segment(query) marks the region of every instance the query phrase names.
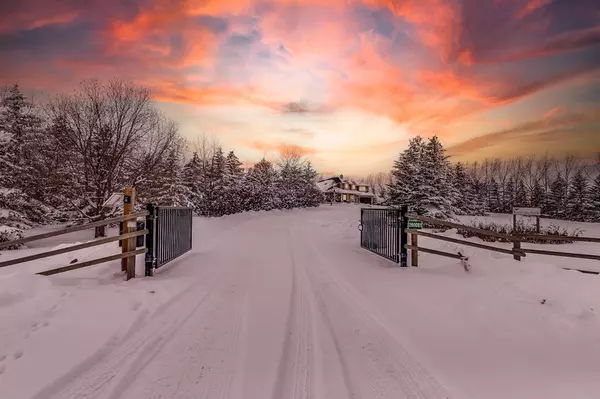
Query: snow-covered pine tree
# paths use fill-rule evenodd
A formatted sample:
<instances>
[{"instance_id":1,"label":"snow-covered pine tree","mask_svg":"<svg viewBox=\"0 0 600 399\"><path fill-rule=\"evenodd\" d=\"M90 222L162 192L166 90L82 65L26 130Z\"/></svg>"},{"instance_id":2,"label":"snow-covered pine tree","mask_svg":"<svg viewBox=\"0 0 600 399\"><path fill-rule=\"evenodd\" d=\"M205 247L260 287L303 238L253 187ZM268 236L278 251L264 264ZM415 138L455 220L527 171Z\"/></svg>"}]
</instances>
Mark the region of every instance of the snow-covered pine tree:
<instances>
[{"instance_id":1,"label":"snow-covered pine tree","mask_svg":"<svg viewBox=\"0 0 600 399\"><path fill-rule=\"evenodd\" d=\"M42 177L36 167L40 162L40 150L43 145L45 137L42 133L43 120L36 113L34 105L28 101L20 90L18 84L14 84L8 91L8 95L3 99L0 108L0 130L2 134L1 140L4 148L2 159L1 172L6 179L5 184L9 187L22 190L29 196L43 191L45 185L38 180Z\"/></svg>"},{"instance_id":2,"label":"snow-covered pine tree","mask_svg":"<svg viewBox=\"0 0 600 399\"><path fill-rule=\"evenodd\" d=\"M479 198L478 192L479 188L473 181L471 176L467 172L466 167L460 162L454 165L452 176L452 182L454 189L454 200L452 205L463 214L474 215L480 215L484 214L485 205Z\"/></svg>"},{"instance_id":3,"label":"snow-covered pine tree","mask_svg":"<svg viewBox=\"0 0 600 399\"><path fill-rule=\"evenodd\" d=\"M44 142L42 133L42 119L36 115L33 105L25 99L17 84L9 88L7 94L0 103L0 241L13 240L21 237L24 229L29 228L36 224L49 222L54 210L46 206L35 198L36 193L42 198L46 188L42 169L37 170L41 157L39 151Z\"/></svg>"},{"instance_id":4,"label":"snow-covered pine tree","mask_svg":"<svg viewBox=\"0 0 600 399\"><path fill-rule=\"evenodd\" d=\"M385 203L391 206L397 206L406 205L411 206L413 210L421 214L425 211L415 200L415 194L420 186L422 185L423 177L421 173L421 159L425 150L425 144L421 136L417 136L409 140L408 148L402 152L394 162L393 167L391 172L392 180L385 191Z\"/></svg>"},{"instance_id":5,"label":"snow-covered pine tree","mask_svg":"<svg viewBox=\"0 0 600 399\"><path fill-rule=\"evenodd\" d=\"M512 209L514 205L515 199L515 180L511 176L506 184L503 188L502 197L502 203L501 212L508 213L512 213Z\"/></svg>"},{"instance_id":6,"label":"snow-covered pine tree","mask_svg":"<svg viewBox=\"0 0 600 399\"><path fill-rule=\"evenodd\" d=\"M317 172L312 166L311 162L307 160L304 164L302 172L302 180L304 188L303 189L304 192L302 200L302 207L315 207L320 205L323 200L323 195L316 185Z\"/></svg>"},{"instance_id":7,"label":"snow-covered pine tree","mask_svg":"<svg viewBox=\"0 0 600 399\"><path fill-rule=\"evenodd\" d=\"M545 213L546 200L545 195L545 191L539 179L536 179L533 186L531 194L531 199L530 203L532 207L541 208Z\"/></svg>"},{"instance_id":8,"label":"snow-covered pine tree","mask_svg":"<svg viewBox=\"0 0 600 399\"><path fill-rule=\"evenodd\" d=\"M251 168L249 170L246 176L246 186L249 192L246 203L247 209L256 211L261 210L270 210L279 208L280 204L277 190L278 174L271 162L263 158Z\"/></svg>"},{"instance_id":9,"label":"snow-covered pine tree","mask_svg":"<svg viewBox=\"0 0 600 399\"><path fill-rule=\"evenodd\" d=\"M417 208L425 208L427 214L440 219L450 219L457 211L452 205L453 199L457 195L450 181L450 176L451 165L443 147L437 136L434 136L429 139L422 157L421 158L421 175L423 179L421 183L413 197L416 204L418 204Z\"/></svg>"},{"instance_id":10,"label":"snow-covered pine tree","mask_svg":"<svg viewBox=\"0 0 600 399\"><path fill-rule=\"evenodd\" d=\"M204 198L202 189L204 182L204 174L201 161L197 153L194 151L192 158L183 168L181 176L182 178L182 184L186 186L188 194L188 199L196 215L204 215Z\"/></svg>"},{"instance_id":11,"label":"snow-covered pine tree","mask_svg":"<svg viewBox=\"0 0 600 399\"><path fill-rule=\"evenodd\" d=\"M145 204L151 203L155 205L163 206L194 207L191 201L192 195L190 188L184 183L184 176L182 167L180 165L180 156L178 148L172 148L168 150L165 158L161 162L155 175L151 181L148 181L139 188L138 193L138 202Z\"/></svg>"},{"instance_id":12,"label":"snow-covered pine tree","mask_svg":"<svg viewBox=\"0 0 600 399\"><path fill-rule=\"evenodd\" d=\"M566 196L565 196L567 184L561 173L559 173L555 178L550 185L550 191L548 196L547 207L547 213L552 217L560 219L564 219L566 212Z\"/></svg>"},{"instance_id":13,"label":"snow-covered pine tree","mask_svg":"<svg viewBox=\"0 0 600 399\"><path fill-rule=\"evenodd\" d=\"M582 170L583 169L579 169L574 176L571 182L571 185L569 189L566 204L566 216L568 220L579 221L583 222L586 221L591 221L593 212L593 205L589 190L588 189L588 184L587 179Z\"/></svg>"},{"instance_id":14,"label":"snow-covered pine tree","mask_svg":"<svg viewBox=\"0 0 600 399\"><path fill-rule=\"evenodd\" d=\"M502 212L502 205L500 196L500 192L499 185L493 176L490 181L489 188L488 205L488 209L492 212Z\"/></svg>"},{"instance_id":15,"label":"snow-covered pine tree","mask_svg":"<svg viewBox=\"0 0 600 399\"><path fill-rule=\"evenodd\" d=\"M590 188L589 193L592 212L592 222L600 222L600 172L594 180Z\"/></svg>"},{"instance_id":16,"label":"snow-covered pine tree","mask_svg":"<svg viewBox=\"0 0 600 399\"><path fill-rule=\"evenodd\" d=\"M299 155L294 153L285 154L278 162L279 169L278 192L282 208L286 209L290 209L298 207L303 207L304 195L303 167L303 163Z\"/></svg>"},{"instance_id":17,"label":"snow-covered pine tree","mask_svg":"<svg viewBox=\"0 0 600 399\"><path fill-rule=\"evenodd\" d=\"M527 191L523 180L519 179L518 183L516 185L516 189L514 202L513 206L516 207L526 207L530 204L527 198Z\"/></svg>"},{"instance_id":18,"label":"snow-covered pine tree","mask_svg":"<svg viewBox=\"0 0 600 399\"><path fill-rule=\"evenodd\" d=\"M240 212L244 210L244 200L246 196L245 189L246 189L243 165L233 151L230 151L225 160L224 186L225 194L223 199L224 203L224 214L231 214Z\"/></svg>"},{"instance_id":19,"label":"snow-covered pine tree","mask_svg":"<svg viewBox=\"0 0 600 399\"><path fill-rule=\"evenodd\" d=\"M206 178L204 196L207 208L207 216L223 216L225 213L225 196L226 196L224 183L225 169L225 157L222 148L218 147L213 155L208 169L206 174Z\"/></svg>"}]
</instances>

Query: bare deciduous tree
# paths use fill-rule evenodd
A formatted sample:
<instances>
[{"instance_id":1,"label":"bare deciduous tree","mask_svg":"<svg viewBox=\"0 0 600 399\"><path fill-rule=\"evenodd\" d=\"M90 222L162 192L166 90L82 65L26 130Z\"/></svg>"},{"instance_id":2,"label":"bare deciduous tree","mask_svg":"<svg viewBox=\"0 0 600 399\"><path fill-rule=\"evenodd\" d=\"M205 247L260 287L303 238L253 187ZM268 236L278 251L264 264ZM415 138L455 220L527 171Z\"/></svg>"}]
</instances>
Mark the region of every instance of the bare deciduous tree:
<instances>
[{"instance_id":1,"label":"bare deciduous tree","mask_svg":"<svg viewBox=\"0 0 600 399\"><path fill-rule=\"evenodd\" d=\"M59 96L49 103L48 112L50 118L58 128L52 130L62 144L71 170L71 189L76 191L76 197L82 201L77 207L81 214L88 218L99 219L105 216L102 205L111 193L121 189L127 184L137 184L146 176L151 176L167 149L177 138L177 127L173 122L169 121L156 110L149 90L122 79L113 79L105 85L96 80L86 80L82 82L79 89L71 94Z\"/></svg>"}]
</instances>

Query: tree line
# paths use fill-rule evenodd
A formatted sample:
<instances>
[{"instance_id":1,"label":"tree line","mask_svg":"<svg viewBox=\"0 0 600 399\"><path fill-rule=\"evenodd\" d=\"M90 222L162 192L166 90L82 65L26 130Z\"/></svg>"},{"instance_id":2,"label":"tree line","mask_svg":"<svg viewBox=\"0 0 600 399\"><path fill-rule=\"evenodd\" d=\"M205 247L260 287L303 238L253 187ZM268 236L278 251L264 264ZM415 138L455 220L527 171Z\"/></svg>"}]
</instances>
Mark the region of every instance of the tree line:
<instances>
[{"instance_id":1,"label":"tree line","mask_svg":"<svg viewBox=\"0 0 600 399\"><path fill-rule=\"evenodd\" d=\"M589 222L600 222L600 153L594 164L569 156L559 159L547 155L504 159L487 159L482 162L462 163L452 163L438 137L434 136L427 141L418 136L410 140L408 147L397 158L389 175L371 175L368 179L381 187L387 204L391 205L408 204L418 212L448 219L453 214L479 215L488 212L511 213L514 207L540 207L543 214L553 218Z\"/></svg>"},{"instance_id":2,"label":"tree line","mask_svg":"<svg viewBox=\"0 0 600 399\"><path fill-rule=\"evenodd\" d=\"M264 159L246 171L232 150L226 155L218 145L204 140L189 161L188 145L179 133L177 124L156 109L150 90L124 79L114 79L105 83L95 80L84 80L74 92L60 94L41 105L25 97L17 84L0 90L0 240L19 238L23 230L37 224L72 221L79 222L98 220L110 216L111 210L102 207L110 195L127 187L136 187L138 207L150 203L169 206L192 206L198 215L218 216L248 210L287 208L318 205L321 195L315 185L316 173L308 161L293 153L285 154L274 164Z\"/></svg>"}]
</instances>

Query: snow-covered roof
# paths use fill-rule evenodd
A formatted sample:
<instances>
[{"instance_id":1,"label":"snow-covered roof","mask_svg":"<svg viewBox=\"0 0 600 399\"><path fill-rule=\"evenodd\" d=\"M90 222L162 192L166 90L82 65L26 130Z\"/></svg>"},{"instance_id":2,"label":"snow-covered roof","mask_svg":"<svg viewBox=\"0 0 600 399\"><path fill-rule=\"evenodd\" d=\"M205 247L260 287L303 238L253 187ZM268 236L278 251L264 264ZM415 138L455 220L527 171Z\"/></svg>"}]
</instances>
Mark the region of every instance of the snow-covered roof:
<instances>
[{"instance_id":1,"label":"snow-covered roof","mask_svg":"<svg viewBox=\"0 0 600 399\"><path fill-rule=\"evenodd\" d=\"M335 188L331 191L338 193L347 194L353 194L358 195L362 197L376 197L374 196L376 195L371 192L366 192L355 190L349 190L343 189Z\"/></svg>"},{"instance_id":2,"label":"snow-covered roof","mask_svg":"<svg viewBox=\"0 0 600 399\"><path fill-rule=\"evenodd\" d=\"M332 177L328 177L330 178L320 180L318 183L331 182L332 185L334 182L338 182L352 184L358 186L365 186L369 187L370 185L366 183L362 182L358 182L352 179L340 178L340 176L334 176Z\"/></svg>"},{"instance_id":3,"label":"snow-covered roof","mask_svg":"<svg viewBox=\"0 0 600 399\"><path fill-rule=\"evenodd\" d=\"M331 189L335 183L336 182L332 179L325 179L327 180L323 180L316 183L317 187L322 191L327 191Z\"/></svg>"}]
</instances>

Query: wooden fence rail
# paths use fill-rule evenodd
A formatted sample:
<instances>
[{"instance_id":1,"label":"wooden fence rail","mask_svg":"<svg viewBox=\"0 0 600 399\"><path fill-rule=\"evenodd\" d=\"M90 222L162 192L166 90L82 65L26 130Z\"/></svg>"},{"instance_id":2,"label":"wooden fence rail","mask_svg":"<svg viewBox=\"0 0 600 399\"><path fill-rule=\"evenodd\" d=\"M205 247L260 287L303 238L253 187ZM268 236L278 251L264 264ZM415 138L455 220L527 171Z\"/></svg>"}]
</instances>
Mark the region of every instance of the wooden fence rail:
<instances>
[{"instance_id":1,"label":"wooden fence rail","mask_svg":"<svg viewBox=\"0 0 600 399\"><path fill-rule=\"evenodd\" d=\"M413 214L408 214L407 216L409 219L421 221L427 223L459 229L461 229L493 237L505 239L509 241L521 240L521 238L516 236L506 234L498 233L491 231L477 228L456 223L441 220L433 218L426 217Z\"/></svg>"},{"instance_id":2,"label":"wooden fence rail","mask_svg":"<svg viewBox=\"0 0 600 399\"><path fill-rule=\"evenodd\" d=\"M149 230L142 230L124 234L117 236L113 236L87 242L66 247L37 254L14 259L2 262L0 262L0 268L28 262L61 254L101 245L112 242L119 241L147 234Z\"/></svg>"},{"instance_id":3,"label":"wooden fence rail","mask_svg":"<svg viewBox=\"0 0 600 399\"><path fill-rule=\"evenodd\" d=\"M31 236L11 241L3 242L0 243L0 249L5 247L23 244L25 243L58 236L88 229L100 226L116 223L123 221L134 219L148 215L148 211L142 211L144 212L135 213L98 221L90 223L74 226L51 232Z\"/></svg>"},{"instance_id":4,"label":"wooden fence rail","mask_svg":"<svg viewBox=\"0 0 600 399\"><path fill-rule=\"evenodd\" d=\"M600 255L575 253L522 248L522 244L525 244L527 239L531 239L553 241L571 241L595 243L600 243L600 238L588 237L572 237L551 235L531 234L504 234L437 219L413 214L407 214L408 219L420 221L434 225L439 225L474 232L481 235L505 239L513 243L513 249L506 249L484 244L475 243L470 241L448 237L420 230L410 229L406 229L405 233L409 234L413 237L410 244L405 247L413 251L412 262L414 266L418 266L418 259L417 255L419 251L423 252L457 259L461 259L462 255L422 247L418 245L417 237L421 236L434 239L501 253L509 254L513 255L514 259L519 261L527 254L531 254L552 256L573 258L595 260L600 260ZM600 274L599 272L586 269L570 268L564 268L570 270L577 270L586 273Z\"/></svg>"},{"instance_id":5,"label":"wooden fence rail","mask_svg":"<svg viewBox=\"0 0 600 399\"><path fill-rule=\"evenodd\" d=\"M525 250L506 249L484 244L481 244L454 238L443 236L437 234L421 231L423 230L415 230L407 229L406 233L435 239L448 242L460 244L486 250L507 254L525 256Z\"/></svg>"},{"instance_id":6,"label":"wooden fence rail","mask_svg":"<svg viewBox=\"0 0 600 399\"><path fill-rule=\"evenodd\" d=\"M124 233L117 236L106 237L79 244L72 245L64 248L56 249L36 254L0 262L0 268L24 263L79 250L122 240L125 244L136 237L146 235L149 230L132 231L127 228ZM0 249L2 248L26 243L59 236L67 234L97 227L148 216L148 211L142 212L125 214L120 216L71 227L55 231L31 236L11 241L0 243ZM72 264L37 273L37 274L47 276L94 265L119 259L130 259L132 265L136 265L133 261L137 255L146 253L147 248L137 249L133 243L131 247L123 246L125 250L121 253L87 261ZM136 275L131 266L127 271L127 279L131 278ZM132 207L134 203L129 203Z\"/></svg>"},{"instance_id":7,"label":"wooden fence rail","mask_svg":"<svg viewBox=\"0 0 600 399\"><path fill-rule=\"evenodd\" d=\"M111 261L131 257L133 257L137 255L146 253L147 249L143 248L137 250L124 253L121 253L105 257L83 262L65 266L41 272L36 274L47 276L68 271L90 266Z\"/></svg>"}]
</instances>

